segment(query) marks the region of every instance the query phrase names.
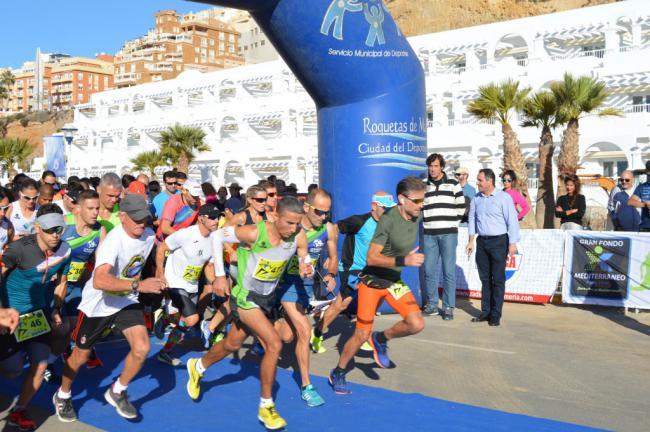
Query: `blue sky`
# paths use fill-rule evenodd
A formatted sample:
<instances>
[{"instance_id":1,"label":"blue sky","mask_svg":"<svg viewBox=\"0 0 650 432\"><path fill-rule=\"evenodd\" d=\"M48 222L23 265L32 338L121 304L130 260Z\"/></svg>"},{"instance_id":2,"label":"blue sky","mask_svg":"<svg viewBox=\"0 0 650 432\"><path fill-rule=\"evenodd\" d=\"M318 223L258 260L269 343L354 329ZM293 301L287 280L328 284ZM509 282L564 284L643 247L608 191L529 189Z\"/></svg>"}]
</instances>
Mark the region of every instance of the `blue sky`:
<instances>
[{"instance_id":1,"label":"blue sky","mask_svg":"<svg viewBox=\"0 0 650 432\"><path fill-rule=\"evenodd\" d=\"M40 47L43 52L57 52L89 57L101 52L112 54L118 51L126 40L135 38L145 34L147 30L154 27L154 12L163 9L174 9L181 13L206 9L211 6L206 4L180 0L24 0L2 0L1 12L0 39L2 46L0 53L0 67L20 67L23 62L34 59L36 48Z\"/></svg>"}]
</instances>

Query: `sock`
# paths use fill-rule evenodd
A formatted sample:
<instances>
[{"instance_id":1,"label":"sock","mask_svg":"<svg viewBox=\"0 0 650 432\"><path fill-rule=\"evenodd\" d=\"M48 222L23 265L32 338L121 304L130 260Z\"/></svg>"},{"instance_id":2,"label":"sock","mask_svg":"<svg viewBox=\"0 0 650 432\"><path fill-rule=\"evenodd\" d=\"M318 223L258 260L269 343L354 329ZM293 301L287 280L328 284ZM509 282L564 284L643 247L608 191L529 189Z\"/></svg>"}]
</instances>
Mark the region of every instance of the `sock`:
<instances>
[{"instance_id":1,"label":"sock","mask_svg":"<svg viewBox=\"0 0 650 432\"><path fill-rule=\"evenodd\" d=\"M115 382L113 386L113 390L112 391L117 394L119 394L127 390L128 385L122 385L120 382L119 377Z\"/></svg>"},{"instance_id":2,"label":"sock","mask_svg":"<svg viewBox=\"0 0 650 432\"><path fill-rule=\"evenodd\" d=\"M341 368L338 365L333 371L334 374L337 375L344 375L345 373L345 369Z\"/></svg>"},{"instance_id":3,"label":"sock","mask_svg":"<svg viewBox=\"0 0 650 432\"><path fill-rule=\"evenodd\" d=\"M384 333L385 332L377 332L376 339L378 343L384 344L388 341Z\"/></svg>"},{"instance_id":4,"label":"sock","mask_svg":"<svg viewBox=\"0 0 650 432\"><path fill-rule=\"evenodd\" d=\"M60 387L57 393L58 398L63 399L70 399L71 397L71 391L67 392L64 392Z\"/></svg>"},{"instance_id":5,"label":"sock","mask_svg":"<svg viewBox=\"0 0 650 432\"><path fill-rule=\"evenodd\" d=\"M180 321L176 327L171 331L169 335L166 343L163 347L163 351L167 353L171 351L174 346L182 341L185 335L189 329L185 325L184 321Z\"/></svg>"},{"instance_id":6,"label":"sock","mask_svg":"<svg viewBox=\"0 0 650 432\"><path fill-rule=\"evenodd\" d=\"M274 406L274 403L272 398L267 399L263 398L260 398L260 408L268 408L266 407Z\"/></svg>"},{"instance_id":7,"label":"sock","mask_svg":"<svg viewBox=\"0 0 650 432\"><path fill-rule=\"evenodd\" d=\"M196 370L199 374L203 375L206 370L206 369L202 363L202 359L198 359L198 360L196 363Z\"/></svg>"}]
</instances>

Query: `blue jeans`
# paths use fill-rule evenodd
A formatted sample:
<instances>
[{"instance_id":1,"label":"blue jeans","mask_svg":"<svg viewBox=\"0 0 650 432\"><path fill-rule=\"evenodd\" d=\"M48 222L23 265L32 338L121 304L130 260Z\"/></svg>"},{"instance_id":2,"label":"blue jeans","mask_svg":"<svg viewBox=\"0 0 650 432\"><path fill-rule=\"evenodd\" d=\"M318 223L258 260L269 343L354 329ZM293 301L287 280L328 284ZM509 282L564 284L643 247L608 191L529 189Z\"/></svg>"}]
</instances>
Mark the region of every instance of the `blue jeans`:
<instances>
[{"instance_id":1,"label":"blue jeans","mask_svg":"<svg viewBox=\"0 0 650 432\"><path fill-rule=\"evenodd\" d=\"M458 233L451 233L453 234L424 235L424 248L425 260L424 267L427 298L427 302L437 307L439 297L438 288L438 260L442 259L443 283L443 308L455 308L456 284L456 252L458 240Z\"/></svg>"}]
</instances>

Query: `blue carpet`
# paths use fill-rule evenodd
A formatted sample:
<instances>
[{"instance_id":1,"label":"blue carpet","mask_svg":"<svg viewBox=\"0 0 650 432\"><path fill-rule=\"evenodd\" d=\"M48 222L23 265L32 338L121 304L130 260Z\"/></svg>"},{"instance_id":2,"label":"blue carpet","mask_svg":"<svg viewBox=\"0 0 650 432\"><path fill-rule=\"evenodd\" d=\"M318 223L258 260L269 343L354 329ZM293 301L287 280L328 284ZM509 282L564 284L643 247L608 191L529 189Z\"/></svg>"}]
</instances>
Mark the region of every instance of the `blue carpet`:
<instances>
[{"instance_id":1,"label":"blue carpet","mask_svg":"<svg viewBox=\"0 0 650 432\"><path fill-rule=\"evenodd\" d=\"M152 351L144 369L129 387L130 398L142 415L137 421L128 421L118 416L112 407L104 401L103 392L115 379L122 367L121 363L128 349L125 342L117 341L99 345L98 352L106 366L92 370L82 368L73 387L73 402L81 421L105 430L122 432L147 430L162 431L201 431L208 430L241 431L263 431L257 419L257 408L259 400L259 367L257 363L228 358L208 370L202 384L203 393L200 400L194 403L185 391L186 377L185 367L174 369L160 363L153 357L160 347L152 338ZM418 394L409 394L356 384L351 384L352 396L336 396L329 387L326 378L314 376L313 382L327 402L323 407L309 409L300 398L298 387L290 371L279 369L276 390L276 406L289 425L287 430L300 431L338 431L351 429L357 432L436 430L467 431L592 431L596 429L556 421L509 413L451 402ZM51 396L56 389L54 385L44 384L32 404L52 410ZM20 380L1 380L0 392L9 395L17 395ZM181 357L185 361L198 353L186 353ZM54 368L61 370L60 364Z\"/></svg>"}]
</instances>

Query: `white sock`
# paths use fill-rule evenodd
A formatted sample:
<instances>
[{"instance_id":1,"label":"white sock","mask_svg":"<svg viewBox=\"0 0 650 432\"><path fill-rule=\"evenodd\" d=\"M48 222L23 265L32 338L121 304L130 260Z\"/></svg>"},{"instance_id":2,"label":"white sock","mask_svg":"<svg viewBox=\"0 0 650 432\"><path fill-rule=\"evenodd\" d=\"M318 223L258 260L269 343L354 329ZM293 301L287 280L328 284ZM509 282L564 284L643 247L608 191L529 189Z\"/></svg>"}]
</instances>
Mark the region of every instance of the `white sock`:
<instances>
[{"instance_id":1,"label":"white sock","mask_svg":"<svg viewBox=\"0 0 650 432\"><path fill-rule=\"evenodd\" d=\"M272 398L267 399L263 398L260 398L260 408L265 408L267 407L274 406L274 402Z\"/></svg>"},{"instance_id":2,"label":"white sock","mask_svg":"<svg viewBox=\"0 0 650 432\"><path fill-rule=\"evenodd\" d=\"M119 377L115 382L113 386L113 390L112 391L117 394L119 394L127 390L128 385L122 385L120 382Z\"/></svg>"},{"instance_id":3,"label":"white sock","mask_svg":"<svg viewBox=\"0 0 650 432\"><path fill-rule=\"evenodd\" d=\"M199 360L196 363L196 371L201 375L203 375L205 373L206 369L202 363L201 359L197 359Z\"/></svg>"},{"instance_id":4,"label":"white sock","mask_svg":"<svg viewBox=\"0 0 650 432\"><path fill-rule=\"evenodd\" d=\"M70 399L71 397L71 391L67 392L63 392L63 391L60 387L57 393L58 398L63 399Z\"/></svg>"}]
</instances>

